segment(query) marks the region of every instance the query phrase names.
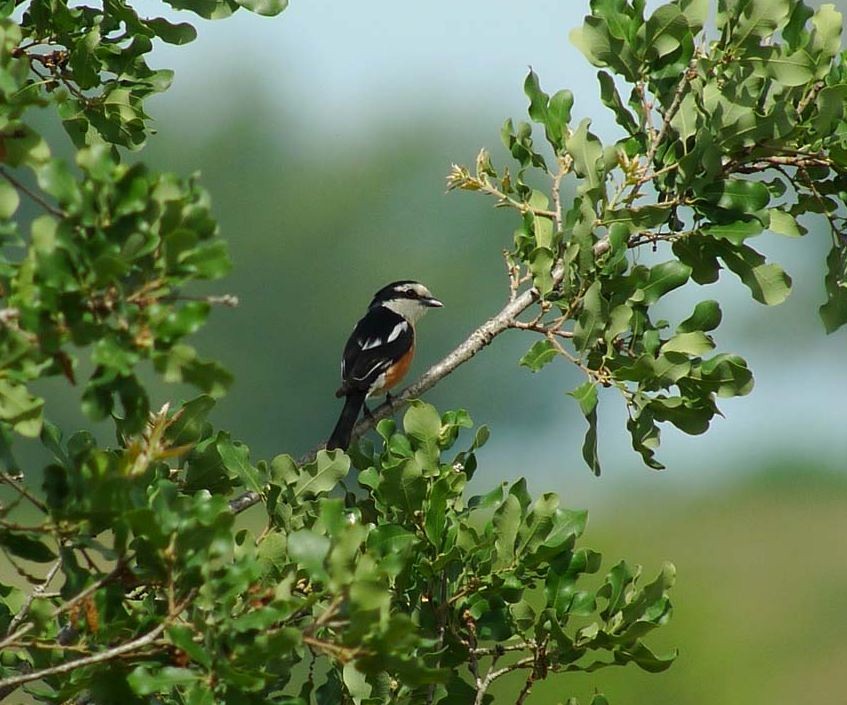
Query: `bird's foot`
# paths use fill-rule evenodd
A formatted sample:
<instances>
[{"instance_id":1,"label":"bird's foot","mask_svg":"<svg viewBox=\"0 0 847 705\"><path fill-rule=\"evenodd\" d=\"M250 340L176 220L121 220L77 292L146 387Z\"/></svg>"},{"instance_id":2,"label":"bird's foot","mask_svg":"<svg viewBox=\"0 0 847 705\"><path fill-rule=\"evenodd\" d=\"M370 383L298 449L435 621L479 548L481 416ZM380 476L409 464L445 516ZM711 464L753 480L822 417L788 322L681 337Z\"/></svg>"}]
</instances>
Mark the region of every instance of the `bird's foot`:
<instances>
[{"instance_id":1,"label":"bird's foot","mask_svg":"<svg viewBox=\"0 0 847 705\"><path fill-rule=\"evenodd\" d=\"M367 405L368 404L363 403L362 408L364 416L369 420L372 421L374 420L374 417L370 409Z\"/></svg>"}]
</instances>

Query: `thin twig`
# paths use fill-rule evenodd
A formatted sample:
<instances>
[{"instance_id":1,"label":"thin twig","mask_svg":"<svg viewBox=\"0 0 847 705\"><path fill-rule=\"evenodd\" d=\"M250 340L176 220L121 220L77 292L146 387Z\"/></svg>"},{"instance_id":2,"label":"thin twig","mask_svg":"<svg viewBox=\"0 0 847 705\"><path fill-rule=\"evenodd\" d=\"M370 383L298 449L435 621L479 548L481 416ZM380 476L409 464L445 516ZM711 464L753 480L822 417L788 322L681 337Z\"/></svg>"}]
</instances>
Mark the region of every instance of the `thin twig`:
<instances>
[{"instance_id":1,"label":"thin twig","mask_svg":"<svg viewBox=\"0 0 847 705\"><path fill-rule=\"evenodd\" d=\"M824 81L816 81L809 91L799 102L797 106L796 113L798 117L802 115L808 105L816 98L818 94L826 85Z\"/></svg>"},{"instance_id":2,"label":"thin twig","mask_svg":"<svg viewBox=\"0 0 847 705\"><path fill-rule=\"evenodd\" d=\"M4 178L19 191L27 196L47 211L57 217L63 218L67 215L60 209L52 205L37 193L31 190L16 178L6 171L4 168L0 167L0 175Z\"/></svg>"},{"instance_id":3,"label":"thin twig","mask_svg":"<svg viewBox=\"0 0 847 705\"><path fill-rule=\"evenodd\" d=\"M54 619L60 615L70 610L97 590L121 573L126 565L127 558L120 560L113 570L109 573L90 585L72 598L55 608L50 617ZM13 633L9 630L6 637L0 643L0 651L9 643L19 639L31 630L33 626L32 622L23 625Z\"/></svg>"},{"instance_id":4,"label":"thin twig","mask_svg":"<svg viewBox=\"0 0 847 705\"><path fill-rule=\"evenodd\" d=\"M528 675L515 703L515 705L524 705L537 677L536 670L532 669Z\"/></svg>"},{"instance_id":5,"label":"thin twig","mask_svg":"<svg viewBox=\"0 0 847 705\"><path fill-rule=\"evenodd\" d=\"M44 596L45 591L49 584L55 576L63 563L60 557L53 564L45 577L43 582L35 587L32 592L28 595L20 609L12 619L6 631L7 636L13 633L23 621L26 617L33 602L36 598Z\"/></svg>"},{"instance_id":6,"label":"thin twig","mask_svg":"<svg viewBox=\"0 0 847 705\"><path fill-rule=\"evenodd\" d=\"M500 655L503 653L513 651L524 651L528 649L535 648L533 644L525 642L521 642L514 644L499 645L492 647L482 647L474 649L474 654L477 656L487 656Z\"/></svg>"},{"instance_id":7,"label":"thin twig","mask_svg":"<svg viewBox=\"0 0 847 705\"><path fill-rule=\"evenodd\" d=\"M25 486L21 484L11 475L7 473L0 473L0 482L4 482L15 489L19 494L28 500L43 513L50 513L46 505L46 504L32 494Z\"/></svg>"},{"instance_id":8,"label":"thin twig","mask_svg":"<svg viewBox=\"0 0 847 705\"><path fill-rule=\"evenodd\" d=\"M326 641L307 635L302 635L302 641L312 648L338 659L339 661L346 662L364 653L361 648L352 648Z\"/></svg>"},{"instance_id":9,"label":"thin twig","mask_svg":"<svg viewBox=\"0 0 847 705\"><path fill-rule=\"evenodd\" d=\"M535 665L535 656L530 656L496 670L490 670L482 680L477 683L477 693L474 701L474 705L482 705L486 692L494 680L513 671L523 668L533 668Z\"/></svg>"},{"instance_id":10,"label":"thin twig","mask_svg":"<svg viewBox=\"0 0 847 705\"><path fill-rule=\"evenodd\" d=\"M65 662L59 665L7 678L0 680L0 698L4 697L23 684L48 677L67 673L88 666L115 660L125 655L139 650L154 643L158 638L193 598L196 591L192 591L161 623L142 636L93 655Z\"/></svg>"},{"instance_id":11,"label":"thin twig","mask_svg":"<svg viewBox=\"0 0 847 705\"><path fill-rule=\"evenodd\" d=\"M536 332L545 335L554 335L565 339L569 339L573 338L573 332L559 329L552 327L546 327L540 323L517 321L513 321L510 326L516 329Z\"/></svg>"},{"instance_id":12,"label":"thin twig","mask_svg":"<svg viewBox=\"0 0 847 705\"><path fill-rule=\"evenodd\" d=\"M198 296L182 295L165 295L158 300L167 302L184 301L191 301L207 303L211 305L218 305L231 308L239 307L240 302L238 296L231 294L225 294L221 295Z\"/></svg>"},{"instance_id":13,"label":"thin twig","mask_svg":"<svg viewBox=\"0 0 847 705\"><path fill-rule=\"evenodd\" d=\"M658 132L652 140L648 152L646 159L646 168L650 169L658 149L668 132L672 119L674 118L680 107L687 88L697 75L697 64L700 57L696 51L677 87L671 104L663 116L662 124Z\"/></svg>"}]
</instances>

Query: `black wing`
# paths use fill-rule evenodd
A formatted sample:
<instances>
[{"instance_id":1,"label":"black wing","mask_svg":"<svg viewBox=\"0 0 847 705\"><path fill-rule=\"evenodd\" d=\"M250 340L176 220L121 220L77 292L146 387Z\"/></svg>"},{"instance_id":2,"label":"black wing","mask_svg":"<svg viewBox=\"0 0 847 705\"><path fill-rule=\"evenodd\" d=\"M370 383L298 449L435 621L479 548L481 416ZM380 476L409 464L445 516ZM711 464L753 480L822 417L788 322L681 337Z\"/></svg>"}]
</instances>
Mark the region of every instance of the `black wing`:
<instances>
[{"instance_id":1,"label":"black wing","mask_svg":"<svg viewBox=\"0 0 847 705\"><path fill-rule=\"evenodd\" d=\"M353 390L369 391L374 383L392 363L401 358L414 344L414 329L403 317L387 308L380 306L372 309L358 322L345 347L342 362L342 385L338 392L339 397Z\"/></svg>"}]
</instances>

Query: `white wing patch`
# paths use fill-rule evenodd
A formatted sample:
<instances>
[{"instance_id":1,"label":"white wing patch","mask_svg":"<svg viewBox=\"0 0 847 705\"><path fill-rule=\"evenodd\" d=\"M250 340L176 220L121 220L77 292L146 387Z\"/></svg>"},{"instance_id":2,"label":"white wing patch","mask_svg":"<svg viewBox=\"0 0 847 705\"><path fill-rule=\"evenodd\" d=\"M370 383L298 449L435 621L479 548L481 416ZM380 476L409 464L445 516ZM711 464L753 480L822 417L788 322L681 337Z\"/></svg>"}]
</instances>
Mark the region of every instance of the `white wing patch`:
<instances>
[{"instance_id":1,"label":"white wing patch","mask_svg":"<svg viewBox=\"0 0 847 705\"><path fill-rule=\"evenodd\" d=\"M374 338L370 338L360 342L360 348L362 351L378 347L384 344L382 339L378 337Z\"/></svg>"},{"instance_id":2,"label":"white wing patch","mask_svg":"<svg viewBox=\"0 0 847 705\"><path fill-rule=\"evenodd\" d=\"M351 378L357 381L364 381L372 374L376 371L389 365L391 363L385 360L377 360L373 366L364 372L360 375L355 375Z\"/></svg>"},{"instance_id":3,"label":"white wing patch","mask_svg":"<svg viewBox=\"0 0 847 705\"><path fill-rule=\"evenodd\" d=\"M390 343L397 339L400 335L408 329L408 324L406 321L402 321L397 324L389 335L386 342Z\"/></svg>"}]
</instances>

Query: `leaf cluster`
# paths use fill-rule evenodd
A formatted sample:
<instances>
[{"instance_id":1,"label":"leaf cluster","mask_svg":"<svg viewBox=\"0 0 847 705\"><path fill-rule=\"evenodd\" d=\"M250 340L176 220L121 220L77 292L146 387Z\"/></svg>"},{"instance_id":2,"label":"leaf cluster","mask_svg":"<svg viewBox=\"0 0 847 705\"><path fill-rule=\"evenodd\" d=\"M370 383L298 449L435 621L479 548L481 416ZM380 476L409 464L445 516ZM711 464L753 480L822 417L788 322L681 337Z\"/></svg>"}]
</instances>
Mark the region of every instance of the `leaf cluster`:
<instances>
[{"instance_id":1,"label":"leaf cluster","mask_svg":"<svg viewBox=\"0 0 847 705\"><path fill-rule=\"evenodd\" d=\"M30 691L42 702L62 703L87 693L97 702L144 702L153 694L161 703L481 703L493 680L517 670L536 680L561 672L588 671L631 662L651 672L668 668L674 655L656 656L642 639L669 619L673 567L667 564L654 581L639 587L640 568L621 561L593 585L588 578L600 570L600 554L577 544L586 526L587 512L565 509L552 492L532 500L523 479L468 498L465 489L477 466L476 453L489 436L481 427L466 450L450 453L462 429L472 426L466 411L439 413L420 401L406 411L401 432L391 420L380 424L378 446L363 444L351 458L339 451L319 453L313 462L299 465L285 454L253 467L247 448L205 422L213 401L202 396L173 413L163 411L124 449L102 450L84 433L64 441L55 429L50 438L56 461L47 468L45 517L40 527L0 535L0 546L17 560L45 563L61 559L61 595L34 599L26 629L10 632L0 678L27 663L46 674ZM260 533L236 528L225 497L231 486L259 487L264 493L267 524ZM79 656L96 660L67 674L49 673L66 658L56 643L73 646ZM0 634L6 633L23 594L9 589L0 600ZM151 634L155 637L120 660L95 661L115 644L133 644Z\"/></svg>"},{"instance_id":2,"label":"leaf cluster","mask_svg":"<svg viewBox=\"0 0 847 705\"><path fill-rule=\"evenodd\" d=\"M675 0L646 15L643 1L594 0L582 27L573 31L572 40L597 68L601 101L612 112L622 135L614 144L603 144L587 120L571 125L572 94L567 89L548 96L531 70L525 81L530 120L541 128L545 144L535 144L532 123L506 121L502 141L518 168L495 168L487 151L481 152L474 170L456 166L447 181L450 187L483 192L522 217L507 258L513 273L513 292L530 280L542 298L534 319L513 325L542 335L520 362L534 372L561 357L583 370L587 381L572 392L589 424L582 454L595 473L600 473L596 431L598 387L616 387L626 404L633 447L650 467L663 468L654 455L660 439L659 423L668 422L690 435L705 432L718 410L716 398L747 394L753 387L752 374L741 357L715 350L714 332L723 317L717 301L702 300L687 318L675 323L657 317L653 308L680 286L713 284L724 270L736 276L760 304L779 305L790 293L791 279L777 263L769 262L750 243L766 230L788 237L802 237L808 229L797 219L808 214L822 214L833 237L826 278L828 300L819 310L828 332L846 323L844 199L847 195L847 125L843 119L847 77L840 39L843 18L830 4L813 11L799 0L718 2L717 37L704 30L709 4L703 0ZM562 184L573 183L575 196L563 204ZM547 179L547 190L531 185Z\"/></svg>"}]
</instances>

